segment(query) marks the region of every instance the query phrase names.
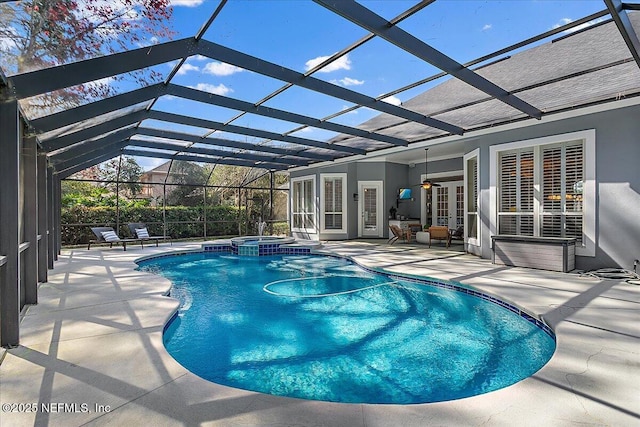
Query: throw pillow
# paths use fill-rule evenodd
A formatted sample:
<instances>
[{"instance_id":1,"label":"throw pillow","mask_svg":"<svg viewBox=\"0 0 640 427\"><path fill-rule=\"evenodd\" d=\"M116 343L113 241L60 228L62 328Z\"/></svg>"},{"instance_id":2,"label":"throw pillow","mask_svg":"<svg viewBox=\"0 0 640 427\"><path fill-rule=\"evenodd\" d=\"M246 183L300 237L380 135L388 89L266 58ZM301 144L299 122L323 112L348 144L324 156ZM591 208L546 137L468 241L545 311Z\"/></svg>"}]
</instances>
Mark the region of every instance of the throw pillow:
<instances>
[{"instance_id":1,"label":"throw pillow","mask_svg":"<svg viewBox=\"0 0 640 427\"><path fill-rule=\"evenodd\" d=\"M110 242L119 241L120 239L116 234L114 231L103 231L101 233L105 241Z\"/></svg>"},{"instance_id":2,"label":"throw pillow","mask_svg":"<svg viewBox=\"0 0 640 427\"><path fill-rule=\"evenodd\" d=\"M149 234L147 228L143 228L139 229L135 229L136 233L138 238L141 239L149 238Z\"/></svg>"}]
</instances>

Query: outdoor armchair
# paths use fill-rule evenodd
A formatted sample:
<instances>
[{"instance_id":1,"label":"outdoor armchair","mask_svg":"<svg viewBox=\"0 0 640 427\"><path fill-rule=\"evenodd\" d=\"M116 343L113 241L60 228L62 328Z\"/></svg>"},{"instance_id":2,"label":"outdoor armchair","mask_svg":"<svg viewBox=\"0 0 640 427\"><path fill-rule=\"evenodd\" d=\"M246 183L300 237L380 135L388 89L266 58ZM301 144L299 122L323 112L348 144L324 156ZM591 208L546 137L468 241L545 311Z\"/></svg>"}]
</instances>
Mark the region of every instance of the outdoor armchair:
<instances>
[{"instance_id":1,"label":"outdoor armchair","mask_svg":"<svg viewBox=\"0 0 640 427\"><path fill-rule=\"evenodd\" d=\"M450 242L450 238L449 229L445 226L430 226L428 232L429 230L429 247L431 247L431 240L444 240L448 249Z\"/></svg>"},{"instance_id":2,"label":"outdoor armchair","mask_svg":"<svg viewBox=\"0 0 640 427\"><path fill-rule=\"evenodd\" d=\"M389 244L393 244L399 239L406 240L406 235L400 227L396 225L389 225L389 228L392 234L390 236L388 242Z\"/></svg>"},{"instance_id":3,"label":"outdoor armchair","mask_svg":"<svg viewBox=\"0 0 640 427\"><path fill-rule=\"evenodd\" d=\"M452 239L453 240L457 240L464 241L464 228L463 226L459 226L454 230L450 230L449 244L451 244Z\"/></svg>"}]
</instances>

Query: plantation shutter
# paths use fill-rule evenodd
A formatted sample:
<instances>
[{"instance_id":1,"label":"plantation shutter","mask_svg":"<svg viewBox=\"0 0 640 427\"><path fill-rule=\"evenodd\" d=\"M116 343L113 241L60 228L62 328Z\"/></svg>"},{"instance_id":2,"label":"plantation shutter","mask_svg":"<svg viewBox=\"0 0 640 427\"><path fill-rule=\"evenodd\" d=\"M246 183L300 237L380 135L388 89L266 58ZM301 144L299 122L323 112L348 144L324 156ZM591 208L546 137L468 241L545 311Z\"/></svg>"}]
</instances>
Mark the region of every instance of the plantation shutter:
<instances>
[{"instance_id":1,"label":"plantation shutter","mask_svg":"<svg viewBox=\"0 0 640 427\"><path fill-rule=\"evenodd\" d=\"M342 229L343 216L342 213L343 183L342 178L325 178L324 185L324 214L325 222L324 227L328 230L338 230Z\"/></svg>"},{"instance_id":2,"label":"plantation shutter","mask_svg":"<svg viewBox=\"0 0 640 427\"><path fill-rule=\"evenodd\" d=\"M583 219L582 208L583 204L584 152L582 143L571 143L558 146L542 148L542 191L543 203L541 226L541 235L547 237L575 237L579 244L582 240L582 227Z\"/></svg>"},{"instance_id":3,"label":"plantation shutter","mask_svg":"<svg viewBox=\"0 0 640 427\"><path fill-rule=\"evenodd\" d=\"M343 182L342 178L335 178L334 181L334 229L342 229L343 225L343 208L342 204L343 198Z\"/></svg>"},{"instance_id":4,"label":"plantation shutter","mask_svg":"<svg viewBox=\"0 0 640 427\"><path fill-rule=\"evenodd\" d=\"M543 169L542 178L543 214L541 225L541 235L545 237L562 237L562 211L563 201L562 168L562 147L551 147L542 149L542 165Z\"/></svg>"},{"instance_id":5,"label":"plantation shutter","mask_svg":"<svg viewBox=\"0 0 640 427\"><path fill-rule=\"evenodd\" d=\"M467 160L467 198L465 206L467 214L467 237L472 238L478 238L478 157L473 157Z\"/></svg>"},{"instance_id":6,"label":"plantation shutter","mask_svg":"<svg viewBox=\"0 0 640 427\"><path fill-rule=\"evenodd\" d=\"M578 244L582 244L583 226L583 194L584 172L584 151L582 143L567 145L566 154L566 210L565 237L575 237Z\"/></svg>"},{"instance_id":7,"label":"plantation shutter","mask_svg":"<svg viewBox=\"0 0 640 427\"><path fill-rule=\"evenodd\" d=\"M517 218L519 219L518 228L518 234L531 236L534 235L534 220L533 216L534 196L534 154L532 149L520 153L520 165L518 189L520 193L519 196L519 211L522 214Z\"/></svg>"},{"instance_id":8,"label":"plantation shutter","mask_svg":"<svg viewBox=\"0 0 640 427\"><path fill-rule=\"evenodd\" d=\"M506 151L498 152L497 229L499 234L525 235L560 238L575 238L577 247L584 247L583 238L585 219L583 209L585 170L585 142L581 140L534 146Z\"/></svg>"},{"instance_id":9,"label":"plantation shutter","mask_svg":"<svg viewBox=\"0 0 640 427\"><path fill-rule=\"evenodd\" d=\"M324 193L325 225L325 229L331 229L335 228L334 220L335 218L333 213L335 204L335 183L333 179L329 178L325 178L324 185Z\"/></svg>"},{"instance_id":10,"label":"plantation shutter","mask_svg":"<svg viewBox=\"0 0 640 427\"><path fill-rule=\"evenodd\" d=\"M499 234L533 235L533 213L534 197L533 174L534 168L533 164L534 158L532 149L503 153L500 157L499 188Z\"/></svg>"}]
</instances>

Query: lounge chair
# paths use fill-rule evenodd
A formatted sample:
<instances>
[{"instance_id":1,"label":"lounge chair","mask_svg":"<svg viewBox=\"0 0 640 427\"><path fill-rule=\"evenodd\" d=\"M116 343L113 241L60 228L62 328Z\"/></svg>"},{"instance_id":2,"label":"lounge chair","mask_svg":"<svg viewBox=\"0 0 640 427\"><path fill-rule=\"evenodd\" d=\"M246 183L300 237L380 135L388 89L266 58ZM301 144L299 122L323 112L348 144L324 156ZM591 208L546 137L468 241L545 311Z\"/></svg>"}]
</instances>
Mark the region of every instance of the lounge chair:
<instances>
[{"instance_id":1,"label":"lounge chair","mask_svg":"<svg viewBox=\"0 0 640 427\"><path fill-rule=\"evenodd\" d=\"M445 226L430 226L428 232L429 230L429 247L431 247L431 240L444 240L448 249L450 242L450 236L449 229Z\"/></svg>"},{"instance_id":2,"label":"lounge chair","mask_svg":"<svg viewBox=\"0 0 640 427\"><path fill-rule=\"evenodd\" d=\"M389 244L393 244L399 239L403 239L401 240L405 241L407 240L407 236L406 234L399 226L395 225L389 225L389 228L392 233L388 241Z\"/></svg>"},{"instance_id":3,"label":"lounge chair","mask_svg":"<svg viewBox=\"0 0 640 427\"><path fill-rule=\"evenodd\" d=\"M143 241L155 241L157 247L159 241L168 239L172 243L170 236L149 236L148 229L145 223L129 223L128 227L131 233L131 235Z\"/></svg>"},{"instance_id":4,"label":"lounge chair","mask_svg":"<svg viewBox=\"0 0 640 427\"><path fill-rule=\"evenodd\" d=\"M143 242L139 239L122 239L117 235L112 227L91 227L92 231L97 238L89 241L87 250L88 249L89 251L92 244L109 244L112 248L114 243L118 244L122 244L124 252L126 248L127 243L132 243L139 242L143 248Z\"/></svg>"}]
</instances>

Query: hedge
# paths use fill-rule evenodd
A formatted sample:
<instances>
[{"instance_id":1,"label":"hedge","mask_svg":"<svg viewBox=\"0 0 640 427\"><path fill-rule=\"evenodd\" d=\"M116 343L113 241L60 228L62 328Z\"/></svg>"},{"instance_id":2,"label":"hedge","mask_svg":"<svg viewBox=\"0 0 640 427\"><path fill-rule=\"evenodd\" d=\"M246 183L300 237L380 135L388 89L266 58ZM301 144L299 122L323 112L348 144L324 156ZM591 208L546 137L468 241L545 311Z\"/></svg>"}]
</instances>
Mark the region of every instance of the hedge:
<instances>
[{"instance_id":1,"label":"hedge","mask_svg":"<svg viewBox=\"0 0 640 427\"><path fill-rule=\"evenodd\" d=\"M88 207L80 205L62 209L61 218L61 224L62 244L67 245L84 244L95 237L90 228L96 226L116 226L116 209L112 207ZM250 234L257 234L257 228L254 219L247 219L243 207L240 211L236 206L219 205L208 207L206 212L207 226L207 237L222 236L234 236L239 234L239 213L242 213L242 232L246 231ZM178 206L166 208L167 235L175 239L199 237L204 237L204 210L202 206L193 207ZM163 209L155 207L122 207L120 211L120 226L117 234L123 238L131 236L127 224L138 222L145 223L151 235L163 235ZM289 228L285 221L272 224L273 234L288 234Z\"/></svg>"}]
</instances>

